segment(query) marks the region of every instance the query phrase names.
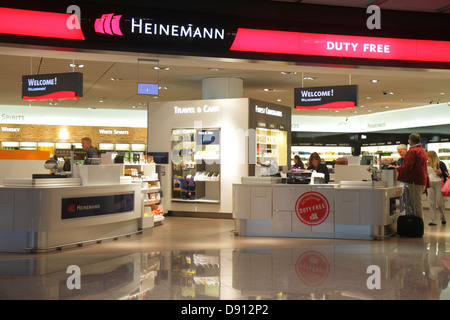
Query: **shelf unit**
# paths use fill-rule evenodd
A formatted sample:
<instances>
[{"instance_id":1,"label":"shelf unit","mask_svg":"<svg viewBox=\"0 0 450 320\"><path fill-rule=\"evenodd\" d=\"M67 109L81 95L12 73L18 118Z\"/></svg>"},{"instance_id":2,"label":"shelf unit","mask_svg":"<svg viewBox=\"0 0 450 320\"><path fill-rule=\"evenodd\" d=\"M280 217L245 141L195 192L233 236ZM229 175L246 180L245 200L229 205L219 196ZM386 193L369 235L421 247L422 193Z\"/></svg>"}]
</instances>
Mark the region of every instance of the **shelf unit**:
<instances>
[{"instance_id":1,"label":"shelf unit","mask_svg":"<svg viewBox=\"0 0 450 320\"><path fill-rule=\"evenodd\" d=\"M172 129L172 136L172 202L195 202L212 203L216 204L220 203L220 129L188 129Z\"/></svg>"},{"instance_id":2,"label":"shelf unit","mask_svg":"<svg viewBox=\"0 0 450 320\"><path fill-rule=\"evenodd\" d=\"M332 162L340 158L344 157L351 156L351 147L347 146L291 146L291 165L294 164L293 160L295 155L299 155L304 164L308 166L310 155L315 152L319 154L322 160L326 162L328 167L331 168Z\"/></svg>"},{"instance_id":3,"label":"shelf unit","mask_svg":"<svg viewBox=\"0 0 450 320\"><path fill-rule=\"evenodd\" d=\"M152 227L156 224L162 223L165 220L164 215L164 209L162 203L162 199L161 184L156 171L156 164L123 164L123 171L125 176L131 176L131 183L137 183L141 184L142 206L140 226L140 229L144 229Z\"/></svg>"},{"instance_id":4,"label":"shelf unit","mask_svg":"<svg viewBox=\"0 0 450 320\"><path fill-rule=\"evenodd\" d=\"M256 128L256 158L257 164L264 164L268 161L272 160L276 160L279 165L282 166L287 165L286 152L287 154L287 132L276 129Z\"/></svg>"},{"instance_id":5,"label":"shelf unit","mask_svg":"<svg viewBox=\"0 0 450 320\"><path fill-rule=\"evenodd\" d=\"M400 158L397 149L398 145L378 145L376 146L361 146L361 153L363 157L373 157L374 162L376 158L376 163L372 163L379 168L380 166L387 165L394 163L397 163Z\"/></svg>"}]
</instances>

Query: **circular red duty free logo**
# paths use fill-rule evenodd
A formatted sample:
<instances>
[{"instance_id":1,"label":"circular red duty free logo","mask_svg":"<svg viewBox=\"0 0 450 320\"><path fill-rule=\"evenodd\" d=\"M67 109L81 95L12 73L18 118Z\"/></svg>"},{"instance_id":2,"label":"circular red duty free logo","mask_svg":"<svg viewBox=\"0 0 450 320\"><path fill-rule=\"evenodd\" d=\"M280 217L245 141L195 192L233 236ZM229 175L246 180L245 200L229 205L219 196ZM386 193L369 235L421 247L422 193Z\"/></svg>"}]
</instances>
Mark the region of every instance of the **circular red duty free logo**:
<instances>
[{"instance_id":1,"label":"circular red duty free logo","mask_svg":"<svg viewBox=\"0 0 450 320\"><path fill-rule=\"evenodd\" d=\"M298 218L301 222L308 225L315 226L319 225L325 221L329 217L330 207L328 200L321 193L310 191L302 194L297 200L295 206L295 211Z\"/></svg>"}]
</instances>

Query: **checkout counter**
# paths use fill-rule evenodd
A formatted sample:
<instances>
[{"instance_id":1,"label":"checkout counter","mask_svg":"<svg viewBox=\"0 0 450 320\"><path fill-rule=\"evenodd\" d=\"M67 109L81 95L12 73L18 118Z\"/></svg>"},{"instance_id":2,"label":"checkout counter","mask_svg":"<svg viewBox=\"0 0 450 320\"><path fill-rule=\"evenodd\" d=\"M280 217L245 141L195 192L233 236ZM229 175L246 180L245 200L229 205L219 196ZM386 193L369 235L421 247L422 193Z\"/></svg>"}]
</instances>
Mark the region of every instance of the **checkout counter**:
<instances>
[{"instance_id":1,"label":"checkout counter","mask_svg":"<svg viewBox=\"0 0 450 320\"><path fill-rule=\"evenodd\" d=\"M64 177L64 172L57 172L49 175L41 174L28 178L5 178L0 188L0 252L36 252L62 248L66 246L77 245L92 241L100 242L105 239L113 239L123 236L127 236L139 232L139 220L141 216L141 193L140 184L136 184L122 176L122 168L120 164L110 165L84 165L74 166L74 171Z\"/></svg>"},{"instance_id":2,"label":"checkout counter","mask_svg":"<svg viewBox=\"0 0 450 320\"><path fill-rule=\"evenodd\" d=\"M349 180L337 180L333 183L323 184L319 174L306 170L291 171L284 177L243 177L240 183L233 184L233 216L236 222L236 233L243 236L301 237L310 238L365 239L381 239L393 235L396 231L396 223L398 216L404 212L404 205L402 200L403 188L396 180L396 172L392 170L378 170L370 166L350 165L336 166L335 177L344 177L339 170L352 173L346 175Z\"/></svg>"}]
</instances>

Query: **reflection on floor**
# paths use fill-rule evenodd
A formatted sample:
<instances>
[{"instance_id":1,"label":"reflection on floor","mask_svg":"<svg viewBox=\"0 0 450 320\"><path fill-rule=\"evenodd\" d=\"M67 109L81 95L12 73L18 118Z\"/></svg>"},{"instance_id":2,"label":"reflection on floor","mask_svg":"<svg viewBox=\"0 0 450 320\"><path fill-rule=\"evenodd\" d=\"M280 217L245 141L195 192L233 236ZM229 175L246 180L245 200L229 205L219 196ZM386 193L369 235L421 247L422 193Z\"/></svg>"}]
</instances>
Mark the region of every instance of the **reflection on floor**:
<instances>
[{"instance_id":1,"label":"reflection on floor","mask_svg":"<svg viewBox=\"0 0 450 320\"><path fill-rule=\"evenodd\" d=\"M0 299L148 299L152 300L279 299L295 300L325 299L344 300L355 299L450 299L450 233L445 226L426 227L424 238L417 239L393 237L389 239L373 241L271 238L250 238L233 235L234 220L168 217L164 224L144 234L109 242L53 252L34 254L0 254ZM69 266L79 267L68 272Z\"/></svg>"}]
</instances>

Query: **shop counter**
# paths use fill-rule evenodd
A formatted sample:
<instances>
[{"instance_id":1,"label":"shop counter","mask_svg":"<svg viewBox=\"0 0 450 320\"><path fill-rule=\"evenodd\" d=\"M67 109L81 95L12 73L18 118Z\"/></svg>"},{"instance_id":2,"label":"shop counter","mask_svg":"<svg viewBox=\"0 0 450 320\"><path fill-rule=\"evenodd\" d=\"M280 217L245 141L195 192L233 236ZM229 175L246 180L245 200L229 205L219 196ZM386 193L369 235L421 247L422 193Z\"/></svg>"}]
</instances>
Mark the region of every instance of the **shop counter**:
<instances>
[{"instance_id":1,"label":"shop counter","mask_svg":"<svg viewBox=\"0 0 450 320\"><path fill-rule=\"evenodd\" d=\"M81 178L55 178L51 179L5 179L4 185L0 186L0 252L33 252L58 248L70 245L129 235L138 232L138 224L141 217L141 192L139 184L123 183L96 185L83 185Z\"/></svg>"},{"instance_id":2,"label":"shop counter","mask_svg":"<svg viewBox=\"0 0 450 320\"><path fill-rule=\"evenodd\" d=\"M304 184L239 183L233 184L233 216L236 221L236 232L244 236L304 237L315 238L374 239L387 237L396 232L396 220L403 210L401 200L402 190L401 186L387 187L382 184L375 184L364 182L364 185L352 184L320 184L314 185Z\"/></svg>"}]
</instances>

